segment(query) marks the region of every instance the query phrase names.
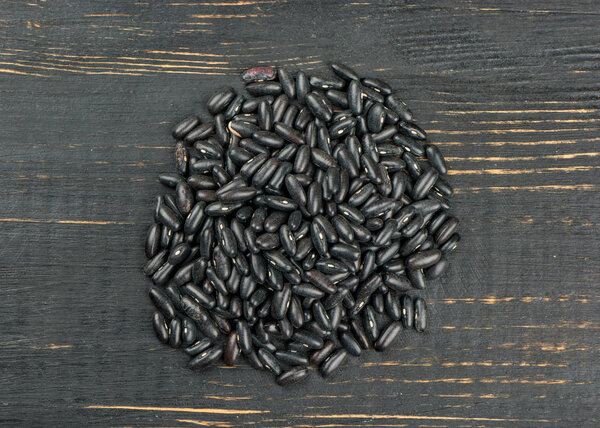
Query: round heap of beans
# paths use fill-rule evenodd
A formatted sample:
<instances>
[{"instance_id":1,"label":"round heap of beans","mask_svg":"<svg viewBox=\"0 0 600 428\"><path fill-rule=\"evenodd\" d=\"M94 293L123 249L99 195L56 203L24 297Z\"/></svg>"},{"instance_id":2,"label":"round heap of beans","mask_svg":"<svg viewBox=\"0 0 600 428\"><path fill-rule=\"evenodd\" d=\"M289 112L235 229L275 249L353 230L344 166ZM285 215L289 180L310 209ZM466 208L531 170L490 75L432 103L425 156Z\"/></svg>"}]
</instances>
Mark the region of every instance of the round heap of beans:
<instances>
[{"instance_id":1,"label":"round heap of beans","mask_svg":"<svg viewBox=\"0 0 600 428\"><path fill-rule=\"evenodd\" d=\"M426 143L426 132L415 123L412 112L384 80L362 77L344 64L331 64L332 73L326 77L299 72L294 76L284 68L260 67L244 71L245 93L237 94L231 86L219 89L206 103L212 119L204 122L197 115L186 118L174 127L176 172L159 175L159 181L173 191L157 197L153 224L149 230L144 248L149 259L143 270L153 281L149 294L156 308L152 322L159 340L190 355L189 367L197 371L218 362L233 366L241 355L252 367L271 371L280 385L290 384L308 377L310 365L315 365L322 376L331 376L349 355L357 356L371 347L380 352L389 347L403 330L425 331L427 322L425 301L415 294L426 287L426 280L442 276L448 264L446 257L459 243L458 220L448 212L452 188L443 178L448 168L437 146Z\"/></svg>"}]
</instances>

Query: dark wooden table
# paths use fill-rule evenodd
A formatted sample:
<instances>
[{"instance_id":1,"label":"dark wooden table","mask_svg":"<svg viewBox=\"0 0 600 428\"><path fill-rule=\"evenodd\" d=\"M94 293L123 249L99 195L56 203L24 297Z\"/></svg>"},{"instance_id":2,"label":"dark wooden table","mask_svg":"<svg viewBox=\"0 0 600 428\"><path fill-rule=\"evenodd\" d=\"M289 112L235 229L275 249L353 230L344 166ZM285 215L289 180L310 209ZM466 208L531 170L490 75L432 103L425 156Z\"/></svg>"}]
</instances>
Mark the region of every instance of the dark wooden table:
<instances>
[{"instance_id":1,"label":"dark wooden table","mask_svg":"<svg viewBox=\"0 0 600 428\"><path fill-rule=\"evenodd\" d=\"M0 426L227 426L257 424L268 426L597 426L599 422L600 238L599 108L600 88L600 4L596 1L460 1L400 2L177 0L171 2L10 0L0 4L0 420ZM447 155L456 192L454 211L462 220L463 239L447 275L423 293L432 309L428 334L410 334L405 345L347 361L345 369L328 383L313 372L309 381L287 390L274 385L269 375L243 366L194 374L185 367L186 356L158 344L150 327L151 305L146 295L148 283L139 269L144 262L142 242L151 219L153 196L162 190L156 179L157 173L172 170L171 125L193 110L206 115L203 104L212 88L235 81L241 69L260 63L324 72L331 59L343 60L360 71L388 79L403 95L422 124Z\"/></svg>"}]
</instances>

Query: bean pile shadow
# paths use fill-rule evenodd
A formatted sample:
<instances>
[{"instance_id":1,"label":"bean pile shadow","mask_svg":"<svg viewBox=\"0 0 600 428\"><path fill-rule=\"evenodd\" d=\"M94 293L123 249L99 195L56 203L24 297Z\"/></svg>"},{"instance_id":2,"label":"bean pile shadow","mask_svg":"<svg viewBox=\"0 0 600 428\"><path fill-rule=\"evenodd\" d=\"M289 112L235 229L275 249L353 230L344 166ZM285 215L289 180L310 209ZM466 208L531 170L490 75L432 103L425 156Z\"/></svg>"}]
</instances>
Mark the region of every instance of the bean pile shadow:
<instances>
[{"instance_id":1,"label":"bean pile shadow","mask_svg":"<svg viewBox=\"0 0 600 428\"><path fill-rule=\"evenodd\" d=\"M427 327L426 302L415 294L444 273L448 265L447 256L459 243L458 220L449 213L452 188L443 177L447 172L446 162L436 146L426 143L426 132L416 124L412 112L384 80L362 77L343 64L331 64L332 74L326 77L299 72L294 76L284 68L256 67L242 73L246 94L237 94L230 86L219 89L206 103L213 120L203 122L194 114L174 127L176 172L161 174L158 181L173 191L157 197L153 221L144 244L148 260L143 269L153 282L149 294L156 308L152 321L158 340L174 348L181 348L190 356L189 367L197 371L219 361L233 366L241 354L253 368L270 370L282 386L307 378L310 364L317 365L323 378L334 374L348 355L358 356L369 347L381 352L390 346L402 330L424 331Z\"/></svg>"}]
</instances>

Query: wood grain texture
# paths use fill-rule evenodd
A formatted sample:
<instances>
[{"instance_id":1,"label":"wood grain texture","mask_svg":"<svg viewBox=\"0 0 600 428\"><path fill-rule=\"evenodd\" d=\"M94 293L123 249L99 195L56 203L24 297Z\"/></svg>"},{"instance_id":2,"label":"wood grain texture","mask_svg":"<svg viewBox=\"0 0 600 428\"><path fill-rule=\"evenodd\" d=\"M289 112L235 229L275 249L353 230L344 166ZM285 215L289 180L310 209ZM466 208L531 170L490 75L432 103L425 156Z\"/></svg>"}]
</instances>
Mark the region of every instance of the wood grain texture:
<instances>
[{"instance_id":1,"label":"wood grain texture","mask_svg":"<svg viewBox=\"0 0 600 428\"><path fill-rule=\"evenodd\" d=\"M600 148L600 11L597 1L433 1L429 2L345 1L175 0L171 2L12 0L0 2L0 343L0 425L13 426L97 425L104 426L382 426L597 426L600 418L600 287ZM343 60L361 72L385 78L402 93L421 124L448 157L452 183L457 189L452 209L461 219L462 241L447 275L424 292L431 311L430 331L422 335L406 333L391 350L348 360L344 371L327 383L313 371L308 382L286 390L274 385L268 375L246 367L212 369L196 375L185 368L186 356L158 344L151 329L142 241L151 220L152 197L161 190L155 176L172 168L171 124L194 110L206 117L204 103L214 87L235 81L242 68L261 63L325 72L329 60Z\"/></svg>"}]
</instances>

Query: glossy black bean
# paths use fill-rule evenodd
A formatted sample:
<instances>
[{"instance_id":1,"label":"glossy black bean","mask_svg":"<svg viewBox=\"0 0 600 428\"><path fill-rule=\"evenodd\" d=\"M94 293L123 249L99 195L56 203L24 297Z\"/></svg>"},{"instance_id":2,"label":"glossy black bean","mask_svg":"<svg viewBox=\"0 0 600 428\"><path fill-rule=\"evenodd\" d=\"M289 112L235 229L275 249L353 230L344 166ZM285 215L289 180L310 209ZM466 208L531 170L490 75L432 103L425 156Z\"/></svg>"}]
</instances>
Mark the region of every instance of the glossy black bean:
<instances>
[{"instance_id":1,"label":"glossy black bean","mask_svg":"<svg viewBox=\"0 0 600 428\"><path fill-rule=\"evenodd\" d=\"M461 238L460 234L456 233L454 233L446 242L439 247L440 250L444 255L449 253L453 251L456 247Z\"/></svg>"},{"instance_id":2,"label":"glossy black bean","mask_svg":"<svg viewBox=\"0 0 600 428\"><path fill-rule=\"evenodd\" d=\"M153 328L157 337L161 343L167 343L169 340L169 332L168 327L166 323L165 318L162 313L158 312L154 312L152 319Z\"/></svg>"},{"instance_id":3,"label":"glossy black bean","mask_svg":"<svg viewBox=\"0 0 600 428\"><path fill-rule=\"evenodd\" d=\"M371 305L375 310L378 314L383 314L385 310L384 295L380 292L375 292L371 297Z\"/></svg>"},{"instance_id":4,"label":"glossy black bean","mask_svg":"<svg viewBox=\"0 0 600 428\"><path fill-rule=\"evenodd\" d=\"M305 367L294 367L280 374L276 379L277 384L283 386L288 385L299 382L307 378L309 374L309 370Z\"/></svg>"},{"instance_id":5,"label":"glossy black bean","mask_svg":"<svg viewBox=\"0 0 600 428\"><path fill-rule=\"evenodd\" d=\"M331 63L330 66L336 75L347 81L355 80L359 80L359 77L357 73L349 67L343 64L339 63Z\"/></svg>"},{"instance_id":6,"label":"glossy black bean","mask_svg":"<svg viewBox=\"0 0 600 428\"><path fill-rule=\"evenodd\" d=\"M183 286L182 291L192 297L201 305L207 309L212 309L216 306L216 302L213 296L202 291L202 289L195 285L190 283Z\"/></svg>"},{"instance_id":7,"label":"glossy black bean","mask_svg":"<svg viewBox=\"0 0 600 428\"><path fill-rule=\"evenodd\" d=\"M154 284L159 285L163 285L167 283L171 277L175 270L175 266L171 265L171 264L167 262L160 266L152 276L152 280Z\"/></svg>"},{"instance_id":8,"label":"glossy black bean","mask_svg":"<svg viewBox=\"0 0 600 428\"><path fill-rule=\"evenodd\" d=\"M431 144L425 145L425 152L427 158L431 164L439 173L443 175L447 173L447 166L444 158L437 146Z\"/></svg>"},{"instance_id":9,"label":"glossy black bean","mask_svg":"<svg viewBox=\"0 0 600 428\"><path fill-rule=\"evenodd\" d=\"M401 272L396 272L398 273L390 272L384 274L383 279L385 284L391 289L398 291L405 291L411 289L411 284L407 277L403 274L404 270ZM403 260L399 260L400 263L403 264Z\"/></svg>"},{"instance_id":10,"label":"glossy black bean","mask_svg":"<svg viewBox=\"0 0 600 428\"><path fill-rule=\"evenodd\" d=\"M235 332L231 332L227 337L225 344L223 348L223 357L225 364L229 366L233 366L240 352L239 348L237 344L237 336Z\"/></svg>"},{"instance_id":11,"label":"glossy black bean","mask_svg":"<svg viewBox=\"0 0 600 428\"><path fill-rule=\"evenodd\" d=\"M374 347L376 351L380 352L386 349L391 345L402 329L402 324L396 320L386 327L382 332L380 336L374 344Z\"/></svg>"},{"instance_id":12,"label":"glossy black bean","mask_svg":"<svg viewBox=\"0 0 600 428\"><path fill-rule=\"evenodd\" d=\"M245 87L246 91L251 95L256 97L260 96L269 95L275 96L280 94L282 91L282 86L279 82L266 81L262 82L254 82L248 83Z\"/></svg>"},{"instance_id":13,"label":"glossy black bean","mask_svg":"<svg viewBox=\"0 0 600 428\"><path fill-rule=\"evenodd\" d=\"M299 111L298 107L292 104L290 105L289 105L285 112L281 122L289 127L294 127L295 125L295 121Z\"/></svg>"},{"instance_id":14,"label":"glossy black bean","mask_svg":"<svg viewBox=\"0 0 600 428\"><path fill-rule=\"evenodd\" d=\"M177 231L181 230L182 226L182 221L179 215L164 203L162 203L158 210L158 216L157 220L169 229L173 231Z\"/></svg>"},{"instance_id":15,"label":"glossy black bean","mask_svg":"<svg viewBox=\"0 0 600 428\"><path fill-rule=\"evenodd\" d=\"M273 290L277 291L283 289L284 283L283 277L280 270L275 267L271 264L267 262L267 273L265 285Z\"/></svg>"},{"instance_id":16,"label":"glossy black bean","mask_svg":"<svg viewBox=\"0 0 600 428\"><path fill-rule=\"evenodd\" d=\"M172 136L176 139L181 140L200 123L200 119L196 116L191 116L179 122L173 129L172 132Z\"/></svg>"},{"instance_id":17,"label":"glossy black bean","mask_svg":"<svg viewBox=\"0 0 600 428\"><path fill-rule=\"evenodd\" d=\"M147 258L152 258L157 254L160 249L161 233L161 226L155 222L149 229L147 233L145 244L145 253Z\"/></svg>"},{"instance_id":18,"label":"glossy black bean","mask_svg":"<svg viewBox=\"0 0 600 428\"><path fill-rule=\"evenodd\" d=\"M280 122L275 122L273 126L274 132L281 137L286 141L299 145L304 143L302 135L300 132L284 123Z\"/></svg>"},{"instance_id":19,"label":"glossy black bean","mask_svg":"<svg viewBox=\"0 0 600 428\"><path fill-rule=\"evenodd\" d=\"M348 332L342 332L339 336L340 342L346 351L350 354L354 356L359 356L362 352L361 346L352 334Z\"/></svg>"},{"instance_id":20,"label":"glossy black bean","mask_svg":"<svg viewBox=\"0 0 600 428\"><path fill-rule=\"evenodd\" d=\"M212 364L215 363L221 359L223 354L223 351L221 347L216 346L207 349L203 351L193 358L188 364L189 367L194 370L198 370L203 369Z\"/></svg>"},{"instance_id":21,"label":"glossy black bean","mask_svg":"<svg viewBox=\"0 0 600 428\"><path fill-rule=\"evenodd\" d=\"M318 323L320 327L327 331L332 331L332 326L330 318L323 305L319 300L318 300L313 303L312 307L313 319Z\"/></svg>"},{"instance_id":22,"label":"glossy black bean","mask_svg":"<svg viewBox=\"0 0 600 428\"><path fill-rule=\"evenodd\" d=\"M291 338L296 341L305 345L310 349L321 349L324 345L322 338L314 334L304 330L296 330Z\"/></svg>"},{"instance_id":23,"label":"glossy black bean","mask_svg":"<svg viewBox=\"0 0 600 428\"><path fill-rule=\"evenodd\" d=\"M181 332L182 334L182 325L181 320L177 318L172 318L169 324L169 345L174 348L180 347L182 343Z\"/></svg>"},{"instance_id":24,"label":"glossy black bean","mask_svg":"<svg viewBox=\"0 0 600 428\"><path fill-rule=\"evenodd\" d=\"M393 320L397 321L401 319L401 310L400 303L395 293L391 292L387 292L384 297L385 309L386 314Z\"/></svg>"},{"instance_id":25,"label":"glossy black bean","mask_svg":"<svg viewBox=\"0 0 600 428\"><path fill-rule=\"evenodd\" d=\"M429 250L416 252L407 257L406 262L407 268L412 270L419 269L424 269L434 265L441 259L441 254L440 250L436 249Z\"/></svg>"},{"instance_id":26,"label":"glossy black bean","mask_svg":"<svg viewBox=\"0 0 600 428\"><path fill-rule=\"evenodd\" d=\"M348 353L345 349L338 349L331 354L321 365L319 370L322 376L326 378L330 376L335 373L335 372L340 366L342 364Z\"/></svg>"},{"instance_id":27,"label":"glossy black bean","mask_svg":"<svg viewBox=\"0 0 600 428\"><path fill-rule=\"evenodd\" d=\"M238 320L235 324L236 328L236 332L238 345L240 350L245 354L249 353L253 350L251 332L250 328L247 322L243 320Z\"/></svg>"},{"instance_id":28,"label":"glossy black bean","mask_svg":"<svg viewBox=\"0 0 600 428\"><path fill-rule=\"evenodd\" d=\"M195 323L191 319L187 318L183 318L182 323L181 338L183 347L187 347L196 341L197 335L197 329Z\"/></svg>"},{"instance_id":29,"label":"glossy black bean","mask_svg":"<svg viewBox=\"0 0 600 428\"><path fill-rule=\"evenodd\" d=\"M422 270L420 269L414 270L408 269L406 272L407 276L414 288L421 289L425 289L426 285L424 275Z\"/></svg>"},{"instance_id":30,"label":"glossy black bean","mask_svg":"<svg viewBox=\"0 0 600 428\"><path fill-rule=\"evenodd\" d=\"M435 234L435 240L438 245L442 245L449 240L451 236L455 233L459 223L458 219L454 217L450 217L438 228Z\"/></svg>"},{"instance_id":31,"label":"glossy black bean","mask_svg":"<svg viewBox=\"0 0 600 428\"><path fill-rule=\"evenodd\" d=\"M223 87L213 94L207 103L207 107L210 113L214 115L221 112L225 110L229 104L235 97L235 93L232 87Z\"/></svg>"},{"instance_id":32,"label":"glossy black bean","mask_svg":"<svg viewBox=\"0 0 600 428\"><path fill-rule=\"evenodd\" d=\"M424 198L429 192L438 179L438 172L435 168L431 168L421 174L414 184L412 190L412 197L414 201L419 200Z\"/></svg>"},{"instance_id":33,"label":"glossy black bean","mask_svg":"<svg viewBox=\"0 0 600 428\"><path fill-rule=\"evenodd\" d=\"M362 86L358 80L353 80L348 84L347 99L347 104L351 111L355 115L359 115L363 112L362 90Z\"/></svg>"},{"instance_id":34,"label":"glossy black bean","mask_svg":"<svg viewBox=\"0 0 600 428\"><path fill-rule=\"evenodd\" d=\"M309 92L305 97L305 102L307 106L315 117L320 119L326 122L330 121L332 117L332 111L329 106L326 100L323 96L316 92Z\"/></svg>"},{"instance_id":35,"label":"glossy black bean","mask_svg":"<svg viewBox=\"0 0 600 428\"><path fill-rule=\"evenodd\" d=\"M428 279L433 280L438 278L443 275L446 270L448 266L448 260L443 256L437 263L430 267L425 270L425 277Z\"/></svg>"},{"instance_id":36,"label":"glossy black bean","mask_svg":"<svg viewBox=\"0 0 600 428\"><path fill-rule=\"evenodd\" d=\"M277 359L285 364L292 366L305 366L309 364L309 360L308 357L299 352L287 351L283 350L279 350L274 353Z\"/></svg>"},{"instance_id":37,"label":"glossy black bean","mask_svg":"<svg viewBox=\"0 0 600 428\"><path fill-rule=\"evenodd\" d=\"M187 259L191 251L190 246L186 243L182 243L177 245L173 246L169 254L168 261L171 264L175 266L178 265Z\"/></svg>"},{"instance_id":38,"label":"glossy black bean","mask_svg":"<svg viewBox=\"0 0 600 428\"><path fill-rule=\"evenodd\" d=\"M414 315L414 309L413 302L410 296L405 295L400 298L402 311L401 312L401 318L402 324L404 328L409 329L413 327Z\"/></svg>"},{"instance_id":39,"label":"glossy black bean","mask_svg":"<svg viewBox=\"0 0 600 428\"><path fill-rule=\"evenodd\" d=\"M414 327L416 331L421 332L425 331L427 326L427 315L426 313L427 309L425 300L421 298L416 298L414 301Z\"/></svg>"},{"instance_id":40,"label":"glossy black bean","mask_svg":"<svg viewBox=\"0 0 600 428\"><path fill-rule=\"evenodd\" d=\"M376 78L362 78L362 84L367 87L371 88L384 95L390 95L392 92L392 90L388 83L380 79Z\"/></svg>"},{"instance_id":41,"label":"glossy black bean","mask_svg":"<svg viewBox=\"0 0 600 428\"><path fill-rule=\"evenodd\" d=\"M382 130L386 115L385 116L385 111L383 105L379 103L375 103L369 110L367 116L367 124L370 131L374 133L378 133Z\"/></svg>"},{"instance_id":42,"label":"glossy black bean","mask_svg":"<svg viewBox=\"0 0 600 428\"><path fill-rule=\"evenodd\" d=\"M179 182L183 181L184 179L180 174L176 174L164 173L163 174L159 174L158 179L160 183L170 188L175 188Z\"/></svg>"},{"instance_id":43,"label":"glossy black bean","mask_svg":"<svg viewBox=\"0 0 600 428\"><path fill-rule=\"evenodd\" d=\"M185 353L191 356L195 356L210 348L213 344L213 342L208 338L204 338L200 340L191 345L184 349Z\"/></svg>"},{"instance_id":44,"label":"glossy black bean","mask_svg":"<svg viewBox=\"0 0 600 428\"><path fill-rule=\"evenodd\" d=\"M279 362L275 356L265 348L260 348L257 353L260 360L265 367L271 371L277 376L281 375L282 370Z\"/></svg>"}]
</instances>

